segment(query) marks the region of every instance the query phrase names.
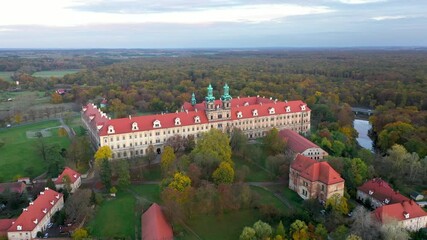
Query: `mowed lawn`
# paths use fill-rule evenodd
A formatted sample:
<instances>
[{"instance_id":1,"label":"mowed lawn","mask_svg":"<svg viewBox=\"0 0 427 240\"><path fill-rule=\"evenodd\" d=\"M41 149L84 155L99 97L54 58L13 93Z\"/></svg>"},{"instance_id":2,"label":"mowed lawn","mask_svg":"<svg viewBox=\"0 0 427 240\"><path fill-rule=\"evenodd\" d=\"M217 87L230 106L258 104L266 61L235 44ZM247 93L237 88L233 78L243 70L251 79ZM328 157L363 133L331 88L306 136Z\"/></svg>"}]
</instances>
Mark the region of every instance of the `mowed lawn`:
<instances>
[{"instance_id":1,"label":"mowed lawn","mask_svg":"<svg viewBox=\"0 0 427 240\"><path fill-rule=\"evenodd\" d=\"M41 156L37 153L36 146L38 139L34 138L29 139L26 135L26 131L38 131L47 128L61 126L58 120L51 120L32 124L4 129L0 130L0 138L6 143L0 150L0 179L3 181L9 181L18 176L25 176L34 177L42 174L45 170L46 165ZM56 143L65 148L71 143L68 137L58 137L58 129L53 129L49 131L52 133L52 137L45 137L44 140L47 144Z\"/></svg>"},{"instance_id":2,"label":"mowed lawn","mask_svg":"<svg viewBox=\"0 0 427 240\"><path fill-rule=\"evenodd\" d=\"M159 185L135 185L128 188L129 189L119 190L116 198L105 200L102 204L96 211L95 216L88 225L92 235L101 239L106 238L118 237L135 239L135 235L139 239L141 235L141 218L142 210L147 208L153 202L159 202L160 194L160 189Z\"/></svg>"},{"instance_id":3,"label":"mowed lawn","mask_svg":"<svg viewBox=\"0 0 427 240\"><path fill-rule=\"evenodd\" d=\"M71 70L62 70L44 71L36 72L31 76L44 78L55 77L62 77L67 74L71 74L79 72L81 70L75 69Z\"/></svg>"}]
</instances>

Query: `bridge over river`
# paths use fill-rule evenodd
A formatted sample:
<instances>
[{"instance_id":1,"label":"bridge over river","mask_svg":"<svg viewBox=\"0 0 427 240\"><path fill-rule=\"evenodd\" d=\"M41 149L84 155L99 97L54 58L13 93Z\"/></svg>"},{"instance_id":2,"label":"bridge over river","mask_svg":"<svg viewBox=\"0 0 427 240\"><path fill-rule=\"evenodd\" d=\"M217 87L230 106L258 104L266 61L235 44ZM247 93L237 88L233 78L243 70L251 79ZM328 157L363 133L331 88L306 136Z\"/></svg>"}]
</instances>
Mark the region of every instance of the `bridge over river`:
<instances>
[{"instance_id":1,"label":"bridge over river","mask_svg":"<svg viewBox=\"0 0 427 240\"><path fill-rule=\"evenodd\" d=\"M353 112L357 115L362 115L371 116L374 112L374 110L373 109L365 108L357 107L353 107L351 108Z\"/></svg>"}]
</instances>

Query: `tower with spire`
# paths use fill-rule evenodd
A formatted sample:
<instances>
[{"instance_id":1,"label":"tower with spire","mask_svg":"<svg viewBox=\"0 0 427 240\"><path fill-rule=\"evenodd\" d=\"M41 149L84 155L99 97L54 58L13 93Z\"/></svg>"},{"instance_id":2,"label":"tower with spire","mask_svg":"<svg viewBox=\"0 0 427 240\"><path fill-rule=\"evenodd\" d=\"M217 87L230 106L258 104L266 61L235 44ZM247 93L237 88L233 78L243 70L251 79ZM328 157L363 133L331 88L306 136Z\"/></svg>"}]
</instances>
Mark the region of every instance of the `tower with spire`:
<instances>
[{"instance_id":1,"label":"tower with spire","mask_svg":"<svg viewBox=\"0 0 427 240\"><path fill-rule=\"evenodd\" d=\"M215 110L215 97L213 95L213 89L210 83L207 89L207 96L205 98L206 108L208 111L212 111Z\"/></svg>"},{"instance_id":2,"label":"tower with spire","mask_svg":"<svg viewBox=\"0 0 427 240\"><path fill-rule=\"evenodd\" d=\"M231 101L232 97L229 93L229 87L226 83L223 89L224 89L223 94L220 99L222 101L215 101L215 97L213 95L213 89L210 83L207 89L208 91L206 98L205 96L206 112L206 114L209 121L218 121L227 120L231 119Z\"/></svg>"},{"instance_id":3,"label":"tower with spire","mask_svg":"<svg viewBox=\"0 0 427 240\"><path fill-rule=\"evenodd\" d=\"M223 95L221 96L222 104L224 109L230 109L231 107L231 100L232 98L230 94L229 93L229 88L228 84L225 84L223 88Z\"/></svg>"},{"instance_id":4,"label":"tower with spire","mask_svg":"<svg viewBox=\"0 0 427 240\"><path fill-rule=\"evenodd\" d=\"M196 99L194 91L192 94L191 101L191 105L194 106L195 106L197 102Z\"/></svg>"}]
</instances>

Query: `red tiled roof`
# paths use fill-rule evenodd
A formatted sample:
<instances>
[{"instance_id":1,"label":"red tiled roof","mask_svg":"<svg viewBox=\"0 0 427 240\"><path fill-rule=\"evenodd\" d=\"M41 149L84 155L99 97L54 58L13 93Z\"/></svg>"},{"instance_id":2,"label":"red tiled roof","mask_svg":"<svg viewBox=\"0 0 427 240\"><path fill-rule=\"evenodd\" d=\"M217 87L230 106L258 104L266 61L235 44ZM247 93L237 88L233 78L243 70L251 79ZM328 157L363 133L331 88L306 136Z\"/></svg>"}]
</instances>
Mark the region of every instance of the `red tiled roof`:
<instances>
[{"instance_id":1,"label":"red tiled roof","mask_svg":"<svg viewBox=\"0 0 427 240\"><path fill-rule=\"evenodd\" d=\"M172 229L170 225L167 221L159 205L155 203L142 215L142 222L141 220L142 228L142 240L173 240L173 233Z\"/></svg>"},{"instance_id":2,"label":"red tiled roof","mask_svg":"<svg viewBox=\"0 0 427 240\"><path fill-rule=\"evenodd\" d=\"M0 183L0 193L3 193L4 191L9 190L11 192L19 193L23 193L26 188L26 184L22 182L13 182L9 183Z\"/></svg>"},{"instance_id":3,"label":"red tiled roof","mask_svg":"<svg viewBox=\"0 0 427 240\"><path fill-rule=\"evenodd\" d=\"M409 199L393 189L387 182L379 178L374 178L374 179L367 181L361 186L357 189L371 196L375 199L381 202L385 202L385 198L389 200L389 204L398 203L402 202L403 201L408 201ZM368 194L371 192L372 190L372 194Z\"/></svg>"},{"instance_id":4,"label":"red tiled roof","mask_svg":"<svg viewBox=\"0 0 427 240\"><path fill-rule=\"evenodd\" d=\"M411 200L407 201L403 201L399 203L396 203L388 205L384 205L378 208L373 212L375 217L382 223L386 222L391 219L395 219L399 221L421 217L427 216L427 214L415 201Z\"/></svg>"},{"instance_id":5,"label":"red tiled roof","mask_svg":"<svg viewBox=\"0 0 427 240\"><path fill-rule=\"evenodd\" d=\"M68 176L72 184L73 183L81 176L79 173L72 169L68 167L65 167L65 168L61 174L58 177L55 181L55 184L62 184L63 182L63 178L64 176Z\"/></svg>"},{"instance_id":6,"label":"red tiled roof","mask_svg":"<svg viewBox=\"0 0 427 240\"><path fill-rule=\"evenodd\" d=\"M305 178L311 181L318 181L322 182L326 184L333 184L345 181L327 162L319 162L310 158L304 156L298 153L295 159L292 163L291 167L296 170L300 172L300 176Z\"/></svg>"},{"instance_id":7,"label":"red tiled roof","mask_svg":"<svg viewBox=\"0 0 427 240\"><path fill-rule=\"evenodd\" d=\"M45 190L39 194L36 200L27 207L26 210L24 209L20 216L16 220L14 224L8 229L8 232L25 231L32 231L43 218L62 197L62 194L50 189ZM22 230L18 230L18 226L22 226ZM37 224L34 222L37 220Z\"/></svg>"},{"instance_id":8,"label":"red tiled roof","mask_svg":"<svg viewBox=\"0 0 427 240\"><path fill-rule=\"evenodd\" d=\"M319 148L317 145L307 139L296 132L290 129L284 129L279 132L279 134L282 138L286 140L287 144L287 145L293 152L297 153L301 153L310 148Z\"/></svg>"},{"instance_id":9,"label":"red tiled roof","mask_svg":"<svg viewBox=\"0 0 427 240\"><path fill-rule=\"evenodd\" d=\"M7 231L10 227L15 220L16 222L16 219L0 219L0 236L5 235L7 235Z\"/></svg>"},{"instance_id":10,"label":"red tiled roof","mask_svg":"<svg viewBox=\"0 0 427 240\"><path fill-rule=\"evenodd\" d=\"M183 103L183 112L141 116L125 118L115 119L108 120L110 119L92 104L89 104L83 108L84 113L89 119L92 118L91 123L94 130L98 126L102 127L99 131L99 135L102 136L108 135L108 126L113 126L115 134L132 132L132 124L137 122L138 131L150 130L154 129L153 124L155 120L160 120L161 126L159 129L175 127L175 119L179 118L181 122L181 126L197 125L194 119L197 115L200 119L200 123L208 123L205 111L205 101L194 106L189 103ZM290 107L290 113L302 112L301 107L304 106L306 112L311 111L303 101L297 101L281 102L259 97L249 97L245 98L237 98L231 100L231 119L236 121L239 111L242 115L241 119L254 118L252 111L256 109L258 112L258 117L287 113L285 108ZM222 100L216 100L214 105L222 105ZM275 112L274 114L270 114L270 108L274 108Z\"/></svg>"}]
</instances>

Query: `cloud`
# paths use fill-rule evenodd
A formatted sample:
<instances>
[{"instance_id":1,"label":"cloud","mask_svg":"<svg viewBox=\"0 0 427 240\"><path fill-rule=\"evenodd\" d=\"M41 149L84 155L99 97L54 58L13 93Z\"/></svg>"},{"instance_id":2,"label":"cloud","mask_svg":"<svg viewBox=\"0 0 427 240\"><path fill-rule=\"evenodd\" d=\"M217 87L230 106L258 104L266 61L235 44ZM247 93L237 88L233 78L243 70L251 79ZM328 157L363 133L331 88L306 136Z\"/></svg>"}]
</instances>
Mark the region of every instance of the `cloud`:
<instances>
[{"instance_id":1,"label":"cloud","mask_svg":"<svg viewBox=\"0 0 427 240\"><path fill-rule=\"evenodd\" d=\"M400 15L396 16L381 16L373 17L370 19L378 21L391 20L404 19L408 17L405 16Z\"/></svg>"},{"instance_id":2,"label":"cloud","mask_svg":"<svg viewBox=\"0 0 427 240\"><path fill-rule=\"evenodd\" d=\"M44 0L36 1L16 0L4 7L0 6L0 15L2 19L0 22L0 26L25 25L55 26L59 27L70 26L109 24L161 23L196 24L225 22L254 23L273 21L287 17L328 13L334 10L325 6L306 6L295 4L257 4L224 6L204 7L193 8L189 10L183 9L179 10L181 5L178 4L174 9L170 8L164 11L141 13L129 13L125 11L113 12L100 12L82 11L77 8L84 5L82 0ZM128 4L130 1L123 1L123 4ZM218 4L222 1L214 1ZM23 9L22 5L27 5Z\"/></svg>"},{"instance_id":3,"label":"cloud","mask_svg":"<svg viewBox=\"0 0 427 240\"><path fill-rule=\"evenodd\" d=\"M344 4L366 4L382 2L386 2L388 0L337 0L340 2Z\"/></svg>"}]
</instances>

